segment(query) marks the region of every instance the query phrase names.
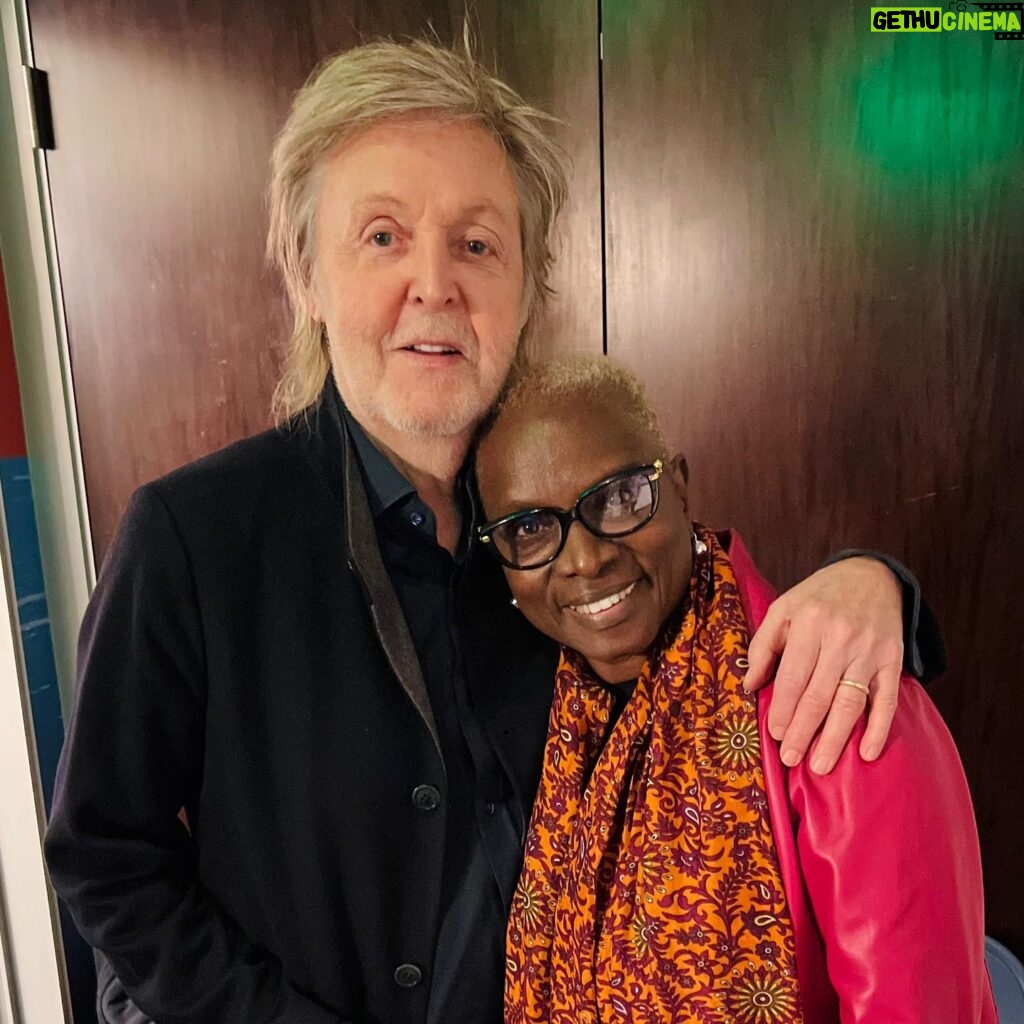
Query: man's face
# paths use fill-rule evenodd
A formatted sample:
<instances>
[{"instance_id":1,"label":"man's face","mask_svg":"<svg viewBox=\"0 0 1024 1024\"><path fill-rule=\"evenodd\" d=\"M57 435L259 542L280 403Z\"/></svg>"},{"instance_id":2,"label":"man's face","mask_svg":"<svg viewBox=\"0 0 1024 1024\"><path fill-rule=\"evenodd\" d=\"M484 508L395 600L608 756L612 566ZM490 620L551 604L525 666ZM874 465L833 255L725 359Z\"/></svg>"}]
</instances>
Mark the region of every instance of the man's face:
<instances>
[{"instance_id":1,"label":"man's face","mask_svg":"<svg viewBox=\"0 0 1024 1024\"><path fill-rule=\"evenodd\" d=\"M510 367L524 320L524 284L517 190L508 162L497 140L472 122L399 118L373 126L344 144L326 159L315 224L315 267L311 298L314 315L326 323L335 378L348 408L369 431L385 441L395 433L450 437L470 431L493 403Z\"/></svg>"}]
</instances>

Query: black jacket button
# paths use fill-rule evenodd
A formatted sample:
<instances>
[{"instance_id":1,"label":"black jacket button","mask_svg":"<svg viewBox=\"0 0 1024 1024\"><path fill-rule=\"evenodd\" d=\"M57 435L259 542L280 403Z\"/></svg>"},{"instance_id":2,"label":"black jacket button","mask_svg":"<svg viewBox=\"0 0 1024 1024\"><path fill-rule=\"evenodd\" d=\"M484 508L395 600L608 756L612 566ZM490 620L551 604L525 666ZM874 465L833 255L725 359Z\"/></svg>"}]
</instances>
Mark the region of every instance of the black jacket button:
<instances>
[{"instance_id":1,"label":"black jacket button","mask_svg":"<svg viewBox=\"0 0 1024 1024\"><path fill-rule=\"evenodd\" d=\"M430 785L419 785L413 790L412 799L414 806L423 811L433 811L440 805L441 797L439 790L435 787Z\"/></svg>"},{"instance_id":2,"label":"black jacket button","mask_svg":"<svg viewBox=\"0 0 1024 1024\"><path fill-rule=\"evenodd\" d=\"M395 970L394 975L394 980L397 985L402 988L409 989L416 987L422 980L422 972L420 968L414 964L408 963L399 965Z\"/></svg>"}]
</instances>

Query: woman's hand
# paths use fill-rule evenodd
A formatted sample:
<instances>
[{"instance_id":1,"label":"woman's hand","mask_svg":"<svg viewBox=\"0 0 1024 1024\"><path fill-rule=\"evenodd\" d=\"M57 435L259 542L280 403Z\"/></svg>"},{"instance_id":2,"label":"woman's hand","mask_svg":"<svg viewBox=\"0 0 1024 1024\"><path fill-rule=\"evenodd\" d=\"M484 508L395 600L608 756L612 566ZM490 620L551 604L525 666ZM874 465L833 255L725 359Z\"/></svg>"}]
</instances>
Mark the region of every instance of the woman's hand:
<instances>
[{"instance_id":1,"label":"woman's hand","mask_svg":"<svg viewBox=\"0 0 1024 1024\"><path fill-rule=\"evenodd\" d=\"M833 769L866 705L870 704L868 723L859 747L862 758L873 761L882 751L896 707L903 656L902 598L898 580L884 564L867 557L852 557L821 569L779 597L771 606L749 647L749 667L744 684L749 691L758 689L772 678L772 668L780 654L768 724L772 736L781 741L781 759L790 766L802 760L817 730L824 724L813 751L810 769L824 775ZM868 686L870 697L854 686L839 684L845 678Z\"/></svg>"}]
</instances>

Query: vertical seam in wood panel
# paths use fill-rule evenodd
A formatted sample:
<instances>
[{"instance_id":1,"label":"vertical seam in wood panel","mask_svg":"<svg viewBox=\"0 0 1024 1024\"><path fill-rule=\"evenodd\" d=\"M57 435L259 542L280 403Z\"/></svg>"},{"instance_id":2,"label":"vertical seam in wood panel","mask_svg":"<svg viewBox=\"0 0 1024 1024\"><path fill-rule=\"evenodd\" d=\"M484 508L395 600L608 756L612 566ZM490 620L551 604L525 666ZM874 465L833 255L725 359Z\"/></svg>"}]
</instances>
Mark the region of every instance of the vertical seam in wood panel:
<instances>
[{"instance_id":1,"label":"vertical seam in wood panel","mask_svg":"<svg viewBox=\"0 0 1024 1024\"><path fill-rule=\"evenodd\" d=\"M597 5L598 83L598 100L599 186L600 218L600 249L602 340L602 353L608 355L607 255L606 234L607 230L605 200L605 124L603 57L603 0L596 0Z\"/></svg>"}]
</instances>

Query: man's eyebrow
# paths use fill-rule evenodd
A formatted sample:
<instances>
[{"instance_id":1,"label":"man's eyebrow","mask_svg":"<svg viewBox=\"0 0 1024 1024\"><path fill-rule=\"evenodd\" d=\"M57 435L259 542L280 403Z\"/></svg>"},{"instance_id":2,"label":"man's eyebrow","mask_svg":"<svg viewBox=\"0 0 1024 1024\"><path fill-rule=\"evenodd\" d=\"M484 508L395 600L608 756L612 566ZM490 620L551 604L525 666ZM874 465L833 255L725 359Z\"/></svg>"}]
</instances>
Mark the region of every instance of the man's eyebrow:
<instances>
[{"instance_id":1,"label":"man's eyebrow","mask_svg":"<svg viewBox=\"0 0 1024 1024\"><path fill-rule=\"evenodd\" d=\"M487 200L483 200L465 209L462 219L467 220L472 218L482 213L487 213L492 214L500 220L503 225L507 225L508 221L505 215L497 205Z\"/></svg>"},{"instance_id":2,"label":"man's eyebrow","mask_svg":"<svg viewBox=\"0 0 1024 1024\"><path fill-rule=\"evenodd\" d=\"M355 203L353 208L356 213L363 213L369 208L383 206L394 207L404 209L406 205L395 196L387 193L373 193L361 198Z\"/></svg>"},{"instance_id":3,"label":"man's eyebrow","mask_svg":"<svg viewBox=\"0 0 1024 1024\"><path fill-rule=\"evenodd\" d=\"M353 216L357 219L366 215L375 208L392 209L402 211L407 210L407 204L397 197L389 193L372 193L358 199L353 205L352 210ZM503 227L509 227L508 219L499 206L488 200L482 200L468 206L462 210L458 219L460 223L472 220L482 214L488 214L494 216Z\"/></svg>"}]
</instances>

